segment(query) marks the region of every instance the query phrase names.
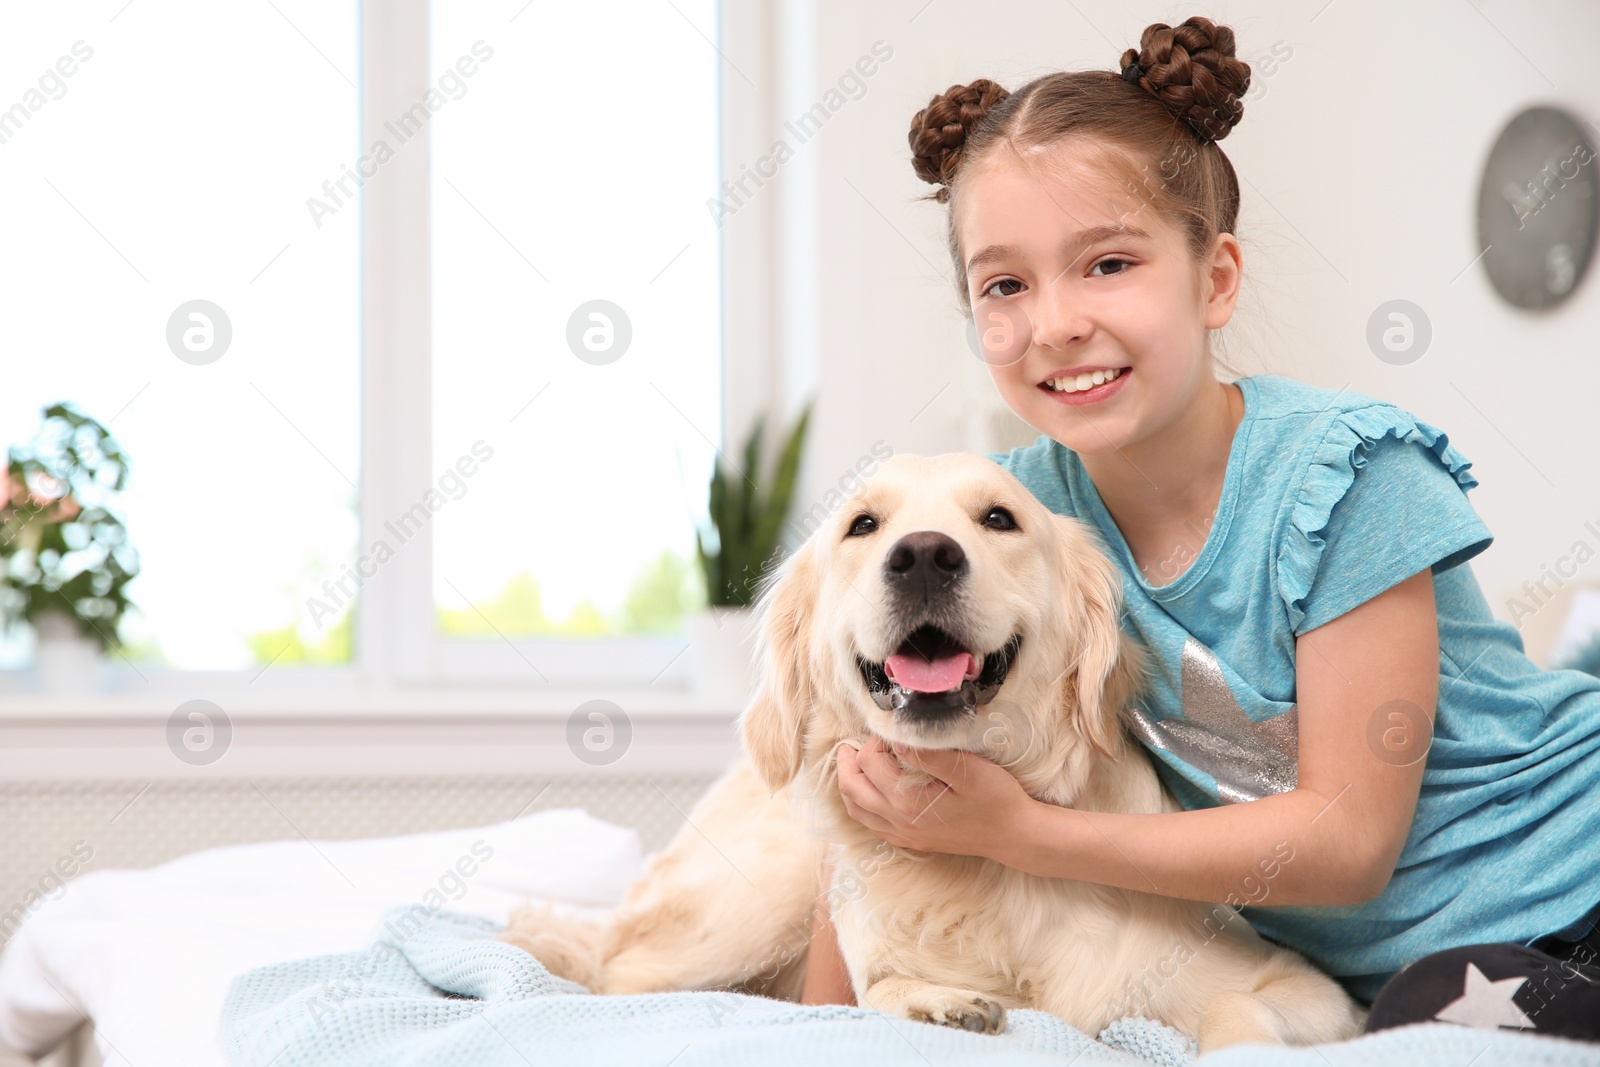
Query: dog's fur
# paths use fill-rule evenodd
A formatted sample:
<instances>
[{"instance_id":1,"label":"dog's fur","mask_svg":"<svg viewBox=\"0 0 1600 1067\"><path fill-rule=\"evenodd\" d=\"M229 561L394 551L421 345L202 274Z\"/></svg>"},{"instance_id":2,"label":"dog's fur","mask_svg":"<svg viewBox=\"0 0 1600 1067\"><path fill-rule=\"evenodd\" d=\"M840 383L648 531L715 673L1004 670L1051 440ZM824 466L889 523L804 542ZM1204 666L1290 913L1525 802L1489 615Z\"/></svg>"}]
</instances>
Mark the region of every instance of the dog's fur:
<instances>
[{"instance_id":1,"label":"dog's fur","mask_svg":"<svg viewBox=\"0 0 1600 1067\"><path fill-rule=\"evenodd\" d=\"M907 1018L991 1032L1004 1028L1004 1008L1044 1009L1092 1036L1124 1014L1154 1017L1197 1039L1202 1051L1237 1042L1313 1043L1355 1036L1364 1014L1336 983L1294 952L1266 942L1229 908L1084 882L1037 877L986 859L894 848L848 816L838 791L835 747L877 737L911 746L967 749L999 763L1037 800L1090 811L1152 813L1180 810L1118 718L1142 682L1145 653L1120 630L1121 576L1087 526L1047 510L1013 476L983 456L893 457L764 583L758 600L761 685L741 720L745 754L702 799L606 924L562 924L547 907L522 909L502 937L598 994L729 988L797 1000L812 903L825 894L858 1003ZM862 663L880 665L926 622L959 636L980 665L1020 634L1005 684L975 709L926 715L911 707L886 710L872 698ZM966 561L949 583L907 596L885 564L905 535L933 532L955 541ZM824 859L832 860L833 884L819 884ZM909 767L907 784L932 781Z\"/></svg>"}]
</instances>

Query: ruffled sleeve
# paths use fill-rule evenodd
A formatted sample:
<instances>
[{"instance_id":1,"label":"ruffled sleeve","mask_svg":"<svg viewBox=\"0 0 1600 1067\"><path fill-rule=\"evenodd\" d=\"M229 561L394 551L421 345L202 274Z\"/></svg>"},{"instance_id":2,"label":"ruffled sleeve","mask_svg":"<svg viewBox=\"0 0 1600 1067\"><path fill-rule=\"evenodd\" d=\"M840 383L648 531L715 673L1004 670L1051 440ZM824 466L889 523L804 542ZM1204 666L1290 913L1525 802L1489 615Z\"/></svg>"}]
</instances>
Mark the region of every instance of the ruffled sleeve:
<instances>
[{"instance_id":1,"label":"ruffled sleeve","mask_svg":"<svg viewBox=\"0 0 1600 1067\"><path fill-rule=\"evenodd\" d=\"M1471 558L1489 546L1493 537L1464 495L1479 482L1468 470L1472 463L1450 445L1446 433L1392 405L1376 404L1339 413L1316 448L1293 499L1276 558L1276 585L1296 637L1339 616L1428 567L1436 575Z\"/></svg>"}]
</instances>

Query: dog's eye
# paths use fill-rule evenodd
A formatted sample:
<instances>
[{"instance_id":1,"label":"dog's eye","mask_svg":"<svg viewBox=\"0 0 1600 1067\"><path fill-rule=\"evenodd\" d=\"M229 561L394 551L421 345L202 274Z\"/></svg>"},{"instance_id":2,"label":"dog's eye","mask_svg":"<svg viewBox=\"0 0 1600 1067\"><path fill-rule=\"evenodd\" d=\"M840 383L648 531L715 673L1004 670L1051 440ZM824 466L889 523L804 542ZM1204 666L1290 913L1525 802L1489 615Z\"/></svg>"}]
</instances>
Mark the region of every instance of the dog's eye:
<instances>
[{"instance_id":1,"label":"dog's eye","mask_svg":"<svg viewBox=\"0 0 1600 1067\"><path fill-rule=\"evenodd\" d=\"M1014 516L1006 508L997 506L991 509L985 517L983 525L995 530L1016 530L1017 526Z\"/></svg>"},{"instance_id":2,"label":"dog's eye","mask_svg":"<svg viewBox=\"0 0 1600 1067\"><path fill-rule=\"evenodd\" d=\"M863 514L856 517L847 531L847 536L861 536L871 532L877 528L877 521L870 514Z\"/></svg>"}]
</instances>

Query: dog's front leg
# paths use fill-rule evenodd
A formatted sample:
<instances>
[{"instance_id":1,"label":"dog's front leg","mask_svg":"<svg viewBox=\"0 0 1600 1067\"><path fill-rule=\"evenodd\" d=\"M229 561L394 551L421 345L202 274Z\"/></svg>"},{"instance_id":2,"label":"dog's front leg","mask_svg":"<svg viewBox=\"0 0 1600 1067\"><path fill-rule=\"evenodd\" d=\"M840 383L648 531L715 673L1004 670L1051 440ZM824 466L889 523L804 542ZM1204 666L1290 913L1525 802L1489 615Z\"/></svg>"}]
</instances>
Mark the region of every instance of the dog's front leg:
<instances>
[{"instance_id":1,"label":"dog's front leg","mask_svg":"<svg viewBox=\"0 0 1600 1067\"><path fill-rule=\"evenodd\" d=\"M885 865L870 867L864 875L859 852L836 870L830 893L834 924L859 1004L902 1018L984 1033L997 1033L1004 1029L1006 1002L991 993L905 974L908 961L928 958L928 946L920 944L928 917L927 908L902 903L916 894L911 885L901 879L867 890L866 879L885 876ZM956 965L937 968L948 981L958 981L966 969Z\"/></svg>"}]
</instances>

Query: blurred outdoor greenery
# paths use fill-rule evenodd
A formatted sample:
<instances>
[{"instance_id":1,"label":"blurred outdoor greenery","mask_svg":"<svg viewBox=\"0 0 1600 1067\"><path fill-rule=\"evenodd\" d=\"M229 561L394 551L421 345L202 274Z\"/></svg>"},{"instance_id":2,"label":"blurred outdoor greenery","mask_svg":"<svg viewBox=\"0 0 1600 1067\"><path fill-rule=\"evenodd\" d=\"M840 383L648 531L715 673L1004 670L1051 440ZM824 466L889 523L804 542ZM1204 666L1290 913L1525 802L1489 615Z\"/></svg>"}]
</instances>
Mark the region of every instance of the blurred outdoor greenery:
<instances>
[{"instance_id":1,"label":"blurred outdoor greenery","mask_svg":"<svg viewBox=\"0 0 1600 1067\"><path fill-rule=\"evenodd\" d=\"M682 631L687 616L706 607L703 572L693 561L669 549L640 567L621 606L613 613L602 613L590 600L579 601L564 619L551 619L545 612L538 580L529 570L514 574L496 595L461 608L435 607L438 632L446 637L604 637L653 634L668 635ZM348 610L308 640L298 621L245 636L256 666L333 665L350 663L354 652L353 612ZM159 666L169 665L158 643L151 639L135 640L125 646L122 653L129 662Z\"/></svg>"},{"instance_id":2,"label":"blurred outdoor greenery","mask_svg":"<svg viewBox=\"0 0 1600 1067\"><path fill-rule=\"evenodd\" d=\"M537 579L527 570L514 575L494 598L458 609L439 607L437 613L439 632L453 636L610 636L678 633L685 617L705 605L704 581L698 567L671 550L666 550L639 570L620 609L607 617L588 600L579 601L565 620L553 620L546 616Z\"/></svg>"}]
</instances>

